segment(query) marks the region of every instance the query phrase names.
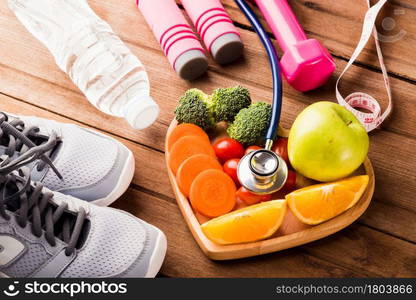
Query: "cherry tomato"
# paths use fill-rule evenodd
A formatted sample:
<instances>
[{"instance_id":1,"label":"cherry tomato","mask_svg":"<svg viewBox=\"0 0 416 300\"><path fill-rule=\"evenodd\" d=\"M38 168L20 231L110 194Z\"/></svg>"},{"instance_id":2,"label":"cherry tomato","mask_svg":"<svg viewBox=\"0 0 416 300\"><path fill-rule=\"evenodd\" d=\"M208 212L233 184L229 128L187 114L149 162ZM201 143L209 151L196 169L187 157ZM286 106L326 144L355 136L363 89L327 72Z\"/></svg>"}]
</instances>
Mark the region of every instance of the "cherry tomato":
<instances>
[{"instance_id":1,"label":"cherry tomato","mask_svg":"<svg viewBox=\"0 0 416 300\"><path fill-rule=\"evenodd\" d=\"M240 183L238 179L237 172L238 162L239 164L240 159L238 159L234 158L234 159L227 160L223 166L223 168L224 172L230 176L233 180L237 186L237 187L240 186Z\"/></svg>"},{"instance_id":2,"label":"cherry tomato","mask_svg":"<svg viewBox=\"0 0 416 300\"><path fill-rule=\"evenodd\" d=\"M253 151L259 150L263 148L260 147L255 145L251 146L249 146L245 151L245 155Z\"/></svg>"},{"instance_id":3,"label":"cherry tomato","mask_svg":"<svg viewBox=\"0 0 416 300\"><path fill-rule=\"evenodd\" d=\"M283 187L284 190L287 191L291 191L295 189L296 185L296 178L297 176L295 171L289 170L288 172L288 176L285 185Z\"/></svg>"},{"instance_id":4,"label":"cherry tomato","mask_svg":"<svg viewBox=\"0 0 416 300\"><path fill-rule=\"evenodd\" d=\"M213 146L216 155L221 162L225 162L230 159L236 158L240 158L244 156L244 147L237 141L233 139L229 138L223 138L215 142Z\"/></svg>"},{"instance_id":5,"label":"cherry tomato","mask_svg":"<svg viewBox=\"0 0 416 300\"><path fill-rule=\"evenodd\" d=\"M289 164L288 151L288 139L286 138L279 138L274 142L272 150L273 151L285 160L286 163Z\"/></svg>"},{"instance_id":6,"label":"cherry tomato","mask_svg":"<svg viewBox=\"0 0 416 300\"><path fill-rule=\"evenodd\" d=\"M237 191L236 194L237 198L238 198L244 202L245 204L250 205L258 203L263 201L267 201L271 200L272 196L270 195L261 195L255 194L251 192L245 188L244 187L240 187Z\"/></svg>"}]
</instances>

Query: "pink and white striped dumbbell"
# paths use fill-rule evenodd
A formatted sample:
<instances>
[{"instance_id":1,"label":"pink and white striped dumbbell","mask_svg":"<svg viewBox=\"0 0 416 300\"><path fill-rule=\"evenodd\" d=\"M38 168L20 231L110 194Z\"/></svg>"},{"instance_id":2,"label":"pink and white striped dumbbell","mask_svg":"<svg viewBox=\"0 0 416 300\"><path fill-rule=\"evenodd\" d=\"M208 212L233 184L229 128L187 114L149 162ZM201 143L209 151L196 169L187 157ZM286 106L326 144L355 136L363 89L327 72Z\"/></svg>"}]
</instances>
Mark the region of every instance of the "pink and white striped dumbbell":
<instances>
[{"instance_id":1,"label":"pink and white striped dumbbell","mask_svg":"<svg viewBox=\"0 0 416 300\"><path fill-rule=\"evenodd\" d=\"M191 80L196 78L206 72L208 65L207 59L205 55L205 51L198 38L180 10L174 0L137 0L137 5L153 32L170 63L179 76L185 79Z\"/></svg>"},{"instance_id":2,"label":"pink and white striped dumbbell","mask_svg":"<svg viewBox=\"0 0 416 300\"><path fill-rule=\"evenodd\" d=\"M204 49L201 44L198 38L180 10L174 0L136 0L138 7L152 30L170 63L181 78L192 80L201 75L206 71L208 64ZM209 51L215 60L221 64L229 63L235 60L241 56L243 48L239 33L219 0L181 0L186 11L195 26L196 30L201 37Z\"/></svg>"},{"instance_id":3,"label":"pink and white striped dumbbell","mask_svg":"<svg viewBox=\"0 0 416 300\"><path fill-rule=\"evenodd\" d=\"M226 64L236 60L242 55L243 48L243 44L240 38L240 35L233 23L230 17L219 0L205 0L201 1L191 0L180 0L206 47L217 62L221 64Z\"/></svg>"}]
</instances>

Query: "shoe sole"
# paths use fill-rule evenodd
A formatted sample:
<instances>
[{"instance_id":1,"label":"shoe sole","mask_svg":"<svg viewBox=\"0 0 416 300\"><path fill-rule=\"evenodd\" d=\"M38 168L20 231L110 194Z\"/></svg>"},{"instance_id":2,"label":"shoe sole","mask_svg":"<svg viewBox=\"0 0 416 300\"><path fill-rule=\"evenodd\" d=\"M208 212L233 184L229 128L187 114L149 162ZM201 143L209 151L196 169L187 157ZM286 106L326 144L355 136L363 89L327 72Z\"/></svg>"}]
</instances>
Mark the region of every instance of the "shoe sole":
<instances>
[{"instance_id":1,"label":"shoe sole","mask_svg":"<svg viewBox=\"0 0 416 300\"><path fill-rule=\"evenodd\" d=\"M96 205L103 206L109 206L119 198L128 188L133 178L135 170L135 163L133 155L131 151L126 146L122 145L128 152L128 156L125 164L121 173L121 175L115 187L111 193L107 196L103 198L89 202Z\"/></svg>"},{"instance_id":2,"label":"shoe sole","mask_svg":"<svg viewBox=\"0 0 416 300\"><path fill-rule=\"evenodd\" d=\"M159 229L153 226L158 232L159 233L156 241L154 251L150 259L149 263L149 267L145 276L145 278L153 278L157 275L161 268L165 258L167 249L167 240L165 234Z\"/></svg>"}]
</instances>

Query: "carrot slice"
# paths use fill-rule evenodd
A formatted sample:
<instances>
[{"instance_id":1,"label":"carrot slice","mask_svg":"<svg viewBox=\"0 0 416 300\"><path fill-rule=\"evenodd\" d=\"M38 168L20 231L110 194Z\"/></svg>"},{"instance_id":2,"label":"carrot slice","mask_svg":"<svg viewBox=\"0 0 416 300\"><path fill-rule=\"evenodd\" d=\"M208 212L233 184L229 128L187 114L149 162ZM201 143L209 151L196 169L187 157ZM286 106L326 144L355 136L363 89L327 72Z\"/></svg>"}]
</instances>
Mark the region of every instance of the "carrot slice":
<instances>
[{"instance_id":1,"label":"carrot slice","mask_svg":"<svg viewBox=\"0 0 416 300\"><path fill-rule=\"evenodd\" d=\"M177 125L170 134L167 141L167 147L168 151L170 151L175 142L182 137L187 136L198 136L203 138L209 141L209 137L208 136L203 129L196 125L188 123L184 123Z\"/></svg>"},{"instance_id":2,"label":"carrot slice","mask_svg":"<svg viewBox=\"0 0 416 300\"><path fill-rule=\"evenodd\" d=\"M236 187L234 181L227 174L222 171L214 169L210 169L202 172L196 177L191 186L190 195L190 201L193 208L200 213L208 217L216 217L230 212L234 207L236 203Z\"/></svg>"},{"instance_id":3,"label":"carrot slice","mask_svg":"<svg viewBox=\"0 0 416 300\"><path fill-rule=\"evenodd\" d=\"M201 137L197 136L186 136L179 139L173 146L171 150L168 154L168 164L174 174L176 175L178 169L182 162L188 158L194 155L199 154L204 154L209 155L215 158L215 153L210 143L205 139Z\"/></svg>"},{"instance_id":4,"label":"carrot slice","mask_svg":"<svg viewBox=\"0 0 416 300\"><path fill-rule=\"evenodd\" d=\"M192 156L184 161L180 166L177 172L176 177L177 183L183 194L187 197L189 197L190 190L192 183L197 176L203 171L207 170L212 169L222 170L222 167L218 160L209 155L203 154L198 154L193 156Z\"/></svg>"}]
</instances>

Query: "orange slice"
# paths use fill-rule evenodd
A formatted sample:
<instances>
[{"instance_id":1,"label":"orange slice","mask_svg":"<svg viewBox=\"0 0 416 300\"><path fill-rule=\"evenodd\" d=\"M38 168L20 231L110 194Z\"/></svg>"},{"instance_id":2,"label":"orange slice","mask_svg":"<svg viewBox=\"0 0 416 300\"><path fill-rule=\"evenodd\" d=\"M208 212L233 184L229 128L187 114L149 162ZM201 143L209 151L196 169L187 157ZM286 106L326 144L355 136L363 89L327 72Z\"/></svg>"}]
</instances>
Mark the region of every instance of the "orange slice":
<instances>
[{"instance_id":1,"label":"orange slice","mask_svg":"<svg viewBox=\"0 0 416 300\"><path fill-rule=\"evenodd\" d=\"M369 180L368 174L349 178L330 183L328 183L313 185L297 190L285 196L291 210L297 218L305 224L314 225L324 222L342 213L356 204L364 192L368 184Z\"/></svg>"},{"instance_id":2,"label":"orange slice","mask_svg":"<svg viewBox=\"0 0 416 300\"><path fill-rule=\"evenodd\" d=\"M237 210L209 221L201 225L203 231L208 238L214 242L222 245L242 243L251 242L267 238L274 234L280 226L286 212L286 200L274 200L250 206Z\"/></svg>"}]
</instances>

